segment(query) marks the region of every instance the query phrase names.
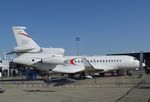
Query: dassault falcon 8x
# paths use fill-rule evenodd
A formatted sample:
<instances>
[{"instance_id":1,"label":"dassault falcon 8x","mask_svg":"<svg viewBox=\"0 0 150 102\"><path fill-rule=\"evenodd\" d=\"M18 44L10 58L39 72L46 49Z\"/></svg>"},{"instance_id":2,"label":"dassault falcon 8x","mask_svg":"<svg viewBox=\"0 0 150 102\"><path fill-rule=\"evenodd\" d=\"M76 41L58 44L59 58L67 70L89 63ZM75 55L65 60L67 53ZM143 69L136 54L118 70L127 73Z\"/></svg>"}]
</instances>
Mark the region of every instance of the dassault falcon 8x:
<instances>
[{"instance_id":1,"label":"dassault falcon 8x","mask_svg":"<svg viewBox=\"0 0 150 102\"><path fill-rule=\"evenodd\" d=\"M12 27L15 38L17 43L17 47L14 47L14 50L10 53L14 53L17 55L13 60L14 63L23 64L34 68L37 70L49 72L49 71L63 73L72 74L84 72L92 72L99 71L104 72L114 70L132 69L140 67L139 66L139 61L135 58L131 56L122 55L98 56L64 56L64 52L66 51L62 48L43 48L38 45L31 37L28 33L25 32L26 27L19 26L16 26ZM143 65L145 66L144 62Z\"/></svg>"}]
</instances>

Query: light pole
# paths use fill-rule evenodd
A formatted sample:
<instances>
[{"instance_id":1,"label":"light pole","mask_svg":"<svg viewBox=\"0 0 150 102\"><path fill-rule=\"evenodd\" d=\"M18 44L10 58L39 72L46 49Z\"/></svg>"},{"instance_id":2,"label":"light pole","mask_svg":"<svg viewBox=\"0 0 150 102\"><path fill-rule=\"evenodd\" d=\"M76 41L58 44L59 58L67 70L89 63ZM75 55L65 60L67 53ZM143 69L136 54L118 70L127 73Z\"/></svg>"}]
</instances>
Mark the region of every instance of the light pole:
<instances>
[{"instance_id":1,"label":"light pole","mask_svg":"<svg viewBox=\"0 0 150 102\"><path fill-rule=\"evenodd\" d=\"M143 55L143 51L140 52L140 57L139 70L139 77L140 77L144 74L143 70L144 72L143 65L144 58Z\"/></svg>"},{"instance_id":2,"label":"light pole","mask_svg":"<svg viewBox=\"0 0 150 102\"><path fill-rule=\"evenodd\" d=\"M76 42L77 49L77 56L79 56L79 45L80 37L77 36L76 39L77 44Z\"/></svg>"}]
</instances>

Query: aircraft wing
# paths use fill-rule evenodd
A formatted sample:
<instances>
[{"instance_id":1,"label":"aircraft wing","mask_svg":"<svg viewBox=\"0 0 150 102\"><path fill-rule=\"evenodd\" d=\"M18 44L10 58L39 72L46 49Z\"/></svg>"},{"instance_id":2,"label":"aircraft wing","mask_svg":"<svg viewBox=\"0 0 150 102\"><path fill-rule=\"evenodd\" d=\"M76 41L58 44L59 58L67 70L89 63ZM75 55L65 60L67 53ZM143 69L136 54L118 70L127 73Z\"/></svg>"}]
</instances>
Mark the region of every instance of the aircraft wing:
<instances>
[{"instance_id":1,"label":"aircraft wing","mask_svg":"<svg viewBox=\"0 0 150 102\"><path fill-rule=\"evenodd\" d=\"M51 71L62 73L71 73L69 74L73 73L76 73L84 71L85 67L83 66L74 65L70 65L66 64L68 65L58 65Z\"/></svg>"},{"instance_id":2,"label":"aircraft wing","mask_svg":"<svg viewBox=\"0 0 150 102\"><path fill-rule=\"evenodd\" d=\"M83 62L85 69L85 71L94 70L95 70L95 67L85 58L81 58Z\"/></svg>"}]
</instances>

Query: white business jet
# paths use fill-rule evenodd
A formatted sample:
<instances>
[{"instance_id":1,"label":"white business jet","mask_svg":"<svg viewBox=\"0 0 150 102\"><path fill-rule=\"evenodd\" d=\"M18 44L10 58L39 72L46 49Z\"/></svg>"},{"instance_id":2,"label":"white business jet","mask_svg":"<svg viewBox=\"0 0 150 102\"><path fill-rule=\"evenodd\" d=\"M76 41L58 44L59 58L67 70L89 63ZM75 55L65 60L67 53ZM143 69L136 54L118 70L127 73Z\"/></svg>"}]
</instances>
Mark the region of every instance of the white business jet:
<instances>
[{"instance_id":1,"label":"white business jet","mask_svg":"<svg viewBox=\"0 0 150 102\"><path fill-rule=\"evenodd\" d=\"M73 74L83 72L91 72L100 71L104 72L114 70L131 69L140 67L139 66L139 61L135 58L131 56L119 56L121 55L113 56L64 56L64 54L65 50L62 48L40 48L38 44L34 42L29 34L25 32L26 27L24 27L16 26L12 28L16 39L17 45L17 47L15 47L13 52L10 53L14 53L18 56L12 60L15 63L22 64L33 67L34 68L38 70L49 72L48 71L63 73Z\"/></svg>"}]
</instances>

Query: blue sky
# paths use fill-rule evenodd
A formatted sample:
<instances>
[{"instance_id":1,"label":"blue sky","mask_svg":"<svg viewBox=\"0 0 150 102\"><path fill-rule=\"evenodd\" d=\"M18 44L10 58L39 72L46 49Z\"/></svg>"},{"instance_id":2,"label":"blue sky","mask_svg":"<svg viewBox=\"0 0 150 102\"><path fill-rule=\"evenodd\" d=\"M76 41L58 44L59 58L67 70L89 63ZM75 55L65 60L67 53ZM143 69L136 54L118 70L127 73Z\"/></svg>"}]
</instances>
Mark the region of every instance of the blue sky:
<instances>
[{"instance_id":1,"label":"blue sky","mask_svg":"<svg viewBox=\"0 0 150 102\"><path fill-rule=\"evenodd\" d=\"M13 49L16 44L11 28L13 26L19 25L27 27L27 31L38 44L42 47L63 47L66 51L67 55L76 55L77 51L75 37L78 36L80 37L79 47L80 45L80 55L98 55L112 53L121 53L130 51L130 52L134 51L137 52L142 50L145 51L150 51L150 1L148 0L1 0L0 3L0 54L4 51L8 52Z\"/></svg>"}]
</instances>

